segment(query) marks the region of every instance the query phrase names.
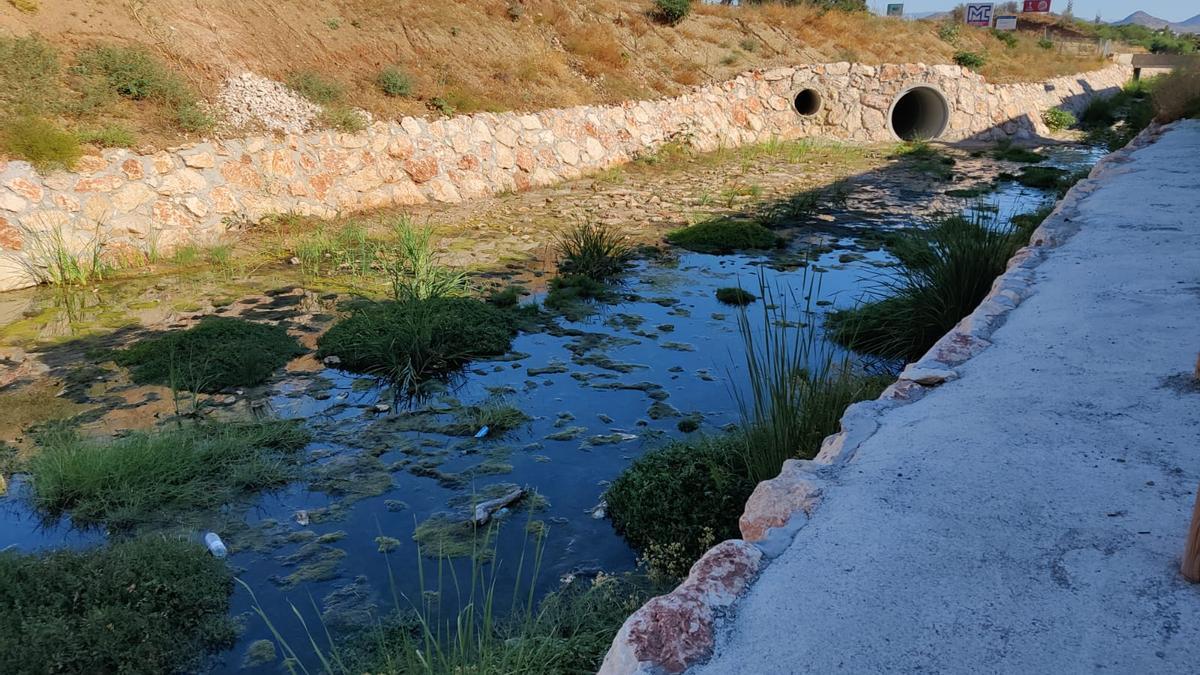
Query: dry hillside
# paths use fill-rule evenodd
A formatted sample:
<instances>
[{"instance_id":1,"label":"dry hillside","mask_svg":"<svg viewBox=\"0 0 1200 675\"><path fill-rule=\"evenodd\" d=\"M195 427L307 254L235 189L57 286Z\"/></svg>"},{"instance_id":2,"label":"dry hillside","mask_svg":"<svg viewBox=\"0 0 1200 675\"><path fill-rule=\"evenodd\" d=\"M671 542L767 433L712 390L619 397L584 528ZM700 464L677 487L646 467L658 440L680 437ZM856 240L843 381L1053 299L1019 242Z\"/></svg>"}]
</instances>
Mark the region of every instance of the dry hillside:
<instances>
[{"instance_id":1,"label":"dry hillside","mask_svg":"<svg viewBox=\"0 0 1200 675\"><path fill-rule=\"evenodd\" d=\"M1064 56L1040 48L1028 35L1010 47L983 30L962 28L955 37L939 36L939 24L773 5L740 8L701 5L679 25L665 26L650 15L651 0L392 0L87 0L4 0L0 5L0 36L38 36L59 50L65 74L77 52L100 43L144 47L174 67L204 99L212 101L226 76L248 70L281 81L306 70L341 85L343 102L383 117L481 110L527 109L677 94L696 84L724 79L752 67L834 60L946 63L959 51L980 52L988 58L980 72L997 81L1029 80L1096 67L1096 60ZM115 105L102 112L134 131L140 147L178 140L187 133L152 115L140 115L137 106ZM379 71L390 66L411 79L410 95L386 97L374 83ZM60 113L58 121L70 129L77 125Z\"/></svg>"}]
</instances>

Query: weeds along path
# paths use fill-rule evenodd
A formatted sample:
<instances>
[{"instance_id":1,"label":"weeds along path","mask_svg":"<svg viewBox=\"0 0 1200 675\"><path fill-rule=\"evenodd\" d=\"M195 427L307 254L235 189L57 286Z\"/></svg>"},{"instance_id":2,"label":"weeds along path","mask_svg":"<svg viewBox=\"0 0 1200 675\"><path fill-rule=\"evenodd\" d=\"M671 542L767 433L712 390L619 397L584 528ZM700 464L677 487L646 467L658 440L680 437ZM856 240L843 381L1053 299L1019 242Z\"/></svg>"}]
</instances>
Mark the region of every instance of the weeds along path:
<instances>
[{"instance_id":1,"label":"weeds along path","mask_svg":"<svg viewBox=\"0 0 1200 675\"><path fill-rule=\"evenodd\" d=\"M991 345L955 368L952 378L914 403L878 414L878 428L823 485L823 503L793 541L751 587L702 673L876 671L1015 672L1181 672L1192 670L1200 655L1200 595L1178 575L1179 561L1200 470L1195 444L1200 423L1200 391L1192 374L1200 331L1196 272L1200 267L1199 193L1193 188L1200 171L1200 121L1169 126L1157 141L1132 152L1078 188L1040 233L1051 248L1034 271L1030 293L989 338Z\"/></svg>"}]
</instances>

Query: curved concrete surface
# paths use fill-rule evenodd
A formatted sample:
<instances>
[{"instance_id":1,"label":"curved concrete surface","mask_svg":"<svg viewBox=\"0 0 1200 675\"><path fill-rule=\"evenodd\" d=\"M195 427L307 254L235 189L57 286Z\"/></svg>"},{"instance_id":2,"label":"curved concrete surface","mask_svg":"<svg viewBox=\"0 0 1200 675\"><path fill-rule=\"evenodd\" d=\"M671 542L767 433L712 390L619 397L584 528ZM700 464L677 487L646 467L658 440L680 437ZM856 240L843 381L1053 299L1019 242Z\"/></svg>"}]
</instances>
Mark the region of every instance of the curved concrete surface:
<instances>
[{"instance_id":1,"label":"curved concrete surface","mask_svg":"<svg viewBox=\"0 0 1200 675\"><path fill-rule=\"evenodd\" d=\"M1082 229L1037 267L1034 291L992 336L993 345L958 368L961 377L879 417L880 428L836 474L819 510L740 602L703 673L945 672L950 673L1185 673L1200 669L1200 586L1184 582L1177 570L1200 473L1200 388L1190 381L1200 343L1200 122L1192 121L1170 127L1158 141L1137 151L1079 202L1073 219Z\"/></svg>"}]
</instances>

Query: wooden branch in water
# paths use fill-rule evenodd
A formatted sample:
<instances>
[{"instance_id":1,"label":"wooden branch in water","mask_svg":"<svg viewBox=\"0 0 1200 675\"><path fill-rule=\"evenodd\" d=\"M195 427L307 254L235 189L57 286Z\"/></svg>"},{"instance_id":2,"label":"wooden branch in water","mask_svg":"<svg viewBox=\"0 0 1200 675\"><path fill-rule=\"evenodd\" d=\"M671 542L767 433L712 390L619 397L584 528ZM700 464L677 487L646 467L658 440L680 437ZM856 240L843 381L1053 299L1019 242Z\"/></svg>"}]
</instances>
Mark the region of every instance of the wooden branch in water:
<instances>
[{"instance_id":1,"label":"wooden branch in water","mask_svg":"<svg viewBox=\"0 0 1200 675\"><path fill-rule=\"evenodd\" d=\"M474 512L473 521L476 526L480 526L486 524L490 520L494 513L513 504L521 499L525 496L526 492L525 488L517 488L501 497L483 502L477 505Z\"/></svg>"}]
</instances>

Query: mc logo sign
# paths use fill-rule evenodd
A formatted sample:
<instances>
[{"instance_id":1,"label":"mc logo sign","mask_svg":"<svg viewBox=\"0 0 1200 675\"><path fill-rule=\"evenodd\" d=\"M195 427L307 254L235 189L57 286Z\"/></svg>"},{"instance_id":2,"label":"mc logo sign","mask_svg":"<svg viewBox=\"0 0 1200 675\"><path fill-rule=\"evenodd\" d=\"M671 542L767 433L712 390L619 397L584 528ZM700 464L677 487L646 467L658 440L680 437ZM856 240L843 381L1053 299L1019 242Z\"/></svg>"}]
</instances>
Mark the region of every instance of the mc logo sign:
<instances>
[{"instance_id":1,"label":"mc logo sign","mask_svg":"<svg viewBox=\"0 0 1200 675\"><path fill-rule=\"evenodd\" d=\"M965 14L965 21L969 26L990 27L992 22L993 11L994 3L970 3L966 5Z\"/></svg>"}]
</instances>

